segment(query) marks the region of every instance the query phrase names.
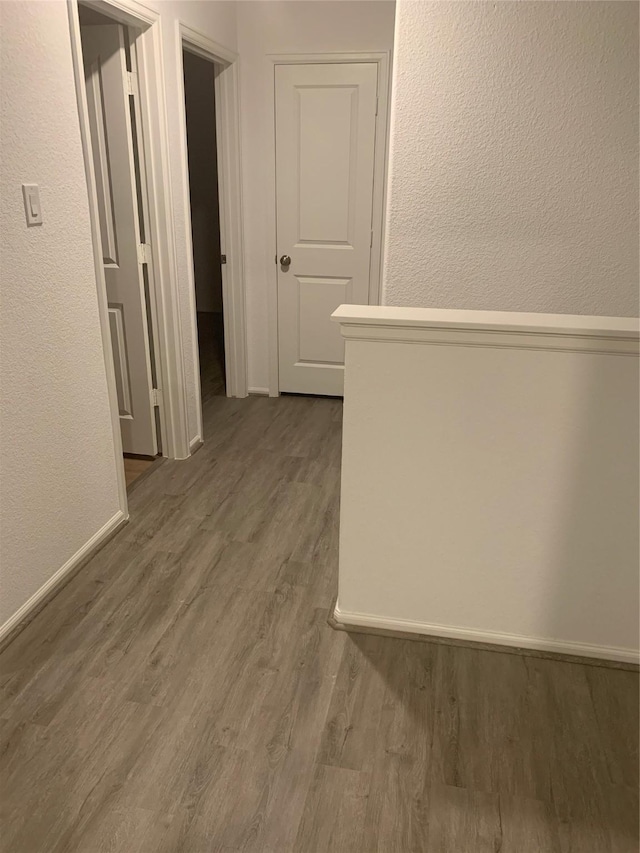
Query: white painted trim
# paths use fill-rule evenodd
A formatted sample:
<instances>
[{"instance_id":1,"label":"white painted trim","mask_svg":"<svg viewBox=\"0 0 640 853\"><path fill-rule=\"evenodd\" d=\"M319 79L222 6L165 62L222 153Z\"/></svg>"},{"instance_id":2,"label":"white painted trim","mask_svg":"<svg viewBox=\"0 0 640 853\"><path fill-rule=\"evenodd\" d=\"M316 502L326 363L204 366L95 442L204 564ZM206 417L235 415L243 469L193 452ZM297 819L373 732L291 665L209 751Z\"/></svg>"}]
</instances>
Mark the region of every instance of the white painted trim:
<instances>
[{"instance_id":1,"label":"white painted trim","mask_svg":"<svg viewBox=\"0 0 640 853\"><path fill-rule=\"evenodd\" d=\"M637 320L630 318L594 317L575 315L525 314L512 312L460 311L455 310L343 305L332 314L333 321L340 323L342 335L347 339L423 344L530 349L582 352L637 356L640 352L640 326Z\"/></svg>"},{"instance_id":2,"label":"white painted trim","mask_svg":"<svg viewBox=\"0 0 640 853\"><path fill-rule=\"evenodd\" d=\"M24 620L28 618L30 613L35 609L63 582L67 575L88 559L127 521L127 517L123 511L118 510L112 518L104 525L20 607L0 628L0 643Z\"/></svg>"},{"instance_id":3,"label":"white painted trim","mask_svg":"<svg viewBox=\"0 0 640 853\"><path fill-rule=\"evenodd\" d=\"M260 396L269 396L269 388L256 386L250 386L248 390L249 395Z\"/></svg>"},{"instance_id":4,"label":"white painted trim","mask_svg":"<svg viewBox=\"0 0 640 853\"><path fill-rule=\"evenodd\" d=\"M201 435L199 434L192 439L189 444L189 450L191 455L203 444L203 440Z\"/></svg>"},{"instance_id":5,"label":"white painted trim","mask_svg":"<svg viewBox=\"0 0 640 853\"><path fill-rule=\"evenodd\" d=\"M159 15L157 11L138 0L83 0L83 4L111 17L115 18L120 22L126 25L138 27L143 26L149 26L155 23L159 19Z\"/></svg>"},{"instance_id":6,"label":"white painted trim","mask_svg":"<svg viewBox=\"0 0 640 853\"><path fill-rule=\"evenodd\" d=\"M272 122L266 139L268 188L267 193L267 225L268 233L266 263L268 282L268 375L270 396L279 396L277 266L274 261L277 254L275 116L275 66L285 64L328 64L366 62L378 64L378 113L377 118L374 175L374 191L372 217L373 237L369 285L370 304L379 304L382 292L382 254L384 242L386 191L388 158L390 70L390 51L370 52L306 54L267 54L267 72L272 80L268 109Z\"/></svg>"},{"instance_id":7,"label":"white painted trim","mask_svg":"<svg viewBox=\"0 0 640 853\"><path fill-rule=\"evenodd\" d=\"M221 252L227 255L227 263L223 270L223 319L225 342L225 360L227 397L247 397L247 363L244 267L244 249L242 211L241 162L239 120L238 56L198 31L177 21L176 26L177 65L180 77L178 85L181 94L179 122L184 131L181 135L181 160L184 208L187 224L191 221L189 187L183 64L182 51L186 49L215 64L218 69L215 81ZM195 365L199 363L193 251L191 229L186 228L187 254L191 261L188 272L190 309ZM198 434L202 435L202 409L201 390L198 384L196 405Z\"/></svg>"},{"instance_id":8,"label":"white painted trim","mask_svg":"<svg viewBox=\"0 0 640 853\"><path fill-rule=\"evenodd\" d=\"M78 109L81 140L85 170L87 179L88 202L96 285L96 291L108 396L110 409L119 505L119 511L124 517L128 517L128 507L116 380L110 329L108 304L101 246L96 180L91 145L89 115L85 88L80 29L77 0L68 0L68 12L70 31L71 49Z\"/></svg>"},{"instance_id":9,"label":"white painted trim","mask_svg":"<svg viewBox=\"0 0 640 853\"><path fill-rule=\"evenodd\" d=\"M162 444L163 455L179 459L188 456L188 424L183 341L180 317L179 297L176 286L178 271L174 232L172 191L170 175L168 127L161 32L159 22L139 35L137 52L140 98L149 208L149 224L154 280L154 322L155 352L164 410Z\"/></svg>"},{"instance_id":10,"label":"white painted trim","mask_svg":"<svg viewBox=\"0 0 640 853\"><path fill-rule=\"evenodd\" d=\"M234 62L238 59L238 54L215 41L211 39L199 31L184 24L180 24L180 28L183 40L188 43L188 49L192 52L201 57L210 61L216 61L223 64L230 64Z\"/></svg>"},{"instance_id":11,"label":"white painted trim","mask_svg":"<svg viewBox=\"0 0 640 853\"><path fill-rule=\"evenodd\" d=\"M265 158L264 162L267 206L267 240L265 260L265 267L267 279L267 357L267 376L269 396L278 397L280 393L279 386L278 290L277 263L276 171L275 120L275 66L270 57L265 57L265 72L270 78L269 100L267 111L271 118L267 135L265 141Z\"/></svg>"},{"instance_id":12,"label":"white painted trim","mask_svg":"<svg viewBox=\"0 0 640 853\"><path fill-rule=\"evenodd\" d=\"M227 395L241 398L247 396L247 343L246 320L246 295L244 265L244 227L242 211L241 144L240 121L239 60L224 69L216 78L217 126L219 191L221 220L221 250L227 257L223 278L223 307L227 388Z\"/></svg>"},{"instance_id":13,"label":"white painted trim","mask_svg":"<svg viewBox=\"0 0 640 853\"><path fill-rule=\"evenodd\" d=\"M332 316L334 320L344 325L357 325L361 324L410 328L440 328L496 330L539 333L595 334L613 337L640 337L640 320L636 318L559 314L530 313L498 311L463 310L383 306L365 306L346 304L339 307Z\"/></svg>"},{"instance_id":14,"label":"white painted trim","mask_svg":"<svg viewBox=\"0 0 640 853\"><path fill-rule=\"evenodd\" d=\"M570 641L532 637L520 635L485 631L460 627L418 622L353 612L342 611L337 603L334 610L334 618L340 625L416 634L535 650L575 656L596 658L634 664L640 664L640 652L634 649L592 645Z\"/></svg>"},{"instance_id":15,"label":"white painted trim","mask_svg":"<svg viewBox=\"0 0 640 853\"><path fill-rule=\"evenodd\" d=\"M163 392L162 453L171 458L185 458L188 454L188 434L183 351L178 298L175 283L178 279L173 227L173 209L168 156L168 131L163 70L162 45L158 12L135 0L86 0L88 5L122 23L139 29L137 51L142 129L150 219L148 224L152 249L153 285L155 293L153 317L156 362ZM119 420L108 322L104 325L101 303L106 303L106 289L101 257L97 197L93 167L86 100L77 0L68 0L72 53L89 196L89 210L92 223L92 235L107 378L112 415L117 425L118 482L122 510L126 512L126 486L122 459Z\"/></svg>"}]
</instances>

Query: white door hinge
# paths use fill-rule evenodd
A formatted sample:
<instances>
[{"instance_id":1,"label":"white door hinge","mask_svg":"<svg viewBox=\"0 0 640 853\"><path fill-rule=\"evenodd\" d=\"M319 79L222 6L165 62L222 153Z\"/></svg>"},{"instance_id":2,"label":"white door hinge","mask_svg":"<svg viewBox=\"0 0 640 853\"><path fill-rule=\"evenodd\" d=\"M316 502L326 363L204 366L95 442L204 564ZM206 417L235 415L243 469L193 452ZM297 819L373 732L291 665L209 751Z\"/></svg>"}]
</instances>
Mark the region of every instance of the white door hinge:
<instances>
[{"instance_id":1,"label":"white door hinge","mask_svg":"<svg viewBox=\"0 0 640 853\"><path fill-rule=\"evenodd\" d=\"M150 262L151 253L149 244L138 244L138 264L145 264Z\"/></svg>"},{"instance_id":2,"label":"white door hinge","mask_svg":"<svg viewBox=\"0 0 640 853\"><path fill-rule=\"evenodd\" d=\"M137 76L136 72L128 71L127 74L127 78L128 94L133 96L137 96Z\"/></svg>"},{"instance_id":3,"label":"white door hinge","mask_svg":"<svg viewBox=\"0 0 640 853\"><path fill-rule=\"evenodd\" d=\"M370 235L370 248L372 248L373 244L373 238L374 234L373 230L371 230Z\"/></svg>"},{"instance_id":4,"label":"white door hinge","mask_svg":"<svg viewBox=\"0 0 640 853\"><path fill-rule=\"evenodd\" d=\"M160 407L162 400L162 393L161 389L153 388L150 392L151 399L151 403L153 407Z\"/></svg>"}]
</instances>

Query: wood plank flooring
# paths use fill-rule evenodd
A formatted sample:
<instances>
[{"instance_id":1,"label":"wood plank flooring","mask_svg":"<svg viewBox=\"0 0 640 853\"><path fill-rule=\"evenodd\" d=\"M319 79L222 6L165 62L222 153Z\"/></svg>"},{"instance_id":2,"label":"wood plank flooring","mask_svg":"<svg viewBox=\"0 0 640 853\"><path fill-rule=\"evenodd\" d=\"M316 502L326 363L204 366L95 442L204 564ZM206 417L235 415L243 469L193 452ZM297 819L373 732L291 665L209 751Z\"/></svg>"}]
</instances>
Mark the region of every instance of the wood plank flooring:
<instances>
[{"instance_id":1,"label":"wood plank flooring","mask_svg":"<svg viewBox=\"0 0 640 853\"><path fill-rule=\"evenodd\" d=\"M189 461L164 463L130 495L131 521L51 602L1 655L0 760L3 853L214 853L220 851L375 853L631 853L638 850L638 677L636 673L494 652L333 631L326 622L336 584L341 402L327 399L297 398L230 400L212 394L205 403L205 445Z\"/></svg>"}]
</instances>

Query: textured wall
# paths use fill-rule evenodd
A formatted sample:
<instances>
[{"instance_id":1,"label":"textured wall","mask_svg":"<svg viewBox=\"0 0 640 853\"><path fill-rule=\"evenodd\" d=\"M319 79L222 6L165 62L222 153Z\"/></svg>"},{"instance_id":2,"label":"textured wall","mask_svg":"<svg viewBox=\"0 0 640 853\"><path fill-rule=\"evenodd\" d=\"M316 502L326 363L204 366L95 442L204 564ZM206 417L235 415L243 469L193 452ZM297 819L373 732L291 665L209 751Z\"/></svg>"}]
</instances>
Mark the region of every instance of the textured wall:
<instances>
[{"instance_id":1,"label":"textured wall","mask_svg":"<svg viewBox=\"0 0 640 853\"><path fill-rule=\"evenodd\" d=\"M383 299L387 304L632 316L638 311L638 4L627 2L418 2L399 0L397 12L390 169Z\"/></svg>"},{"instance_id":2,"label":"textured wall","mask_svg":"<svg viewBox=\"0 0 640 853\"><path fill-rule=\"evenodd\" d=\"M260 0L244 0L238 4L238 43L241 56L242 148L245 260L248 336L248 370L250 387L267 388L269 383L268 276L267 264L272 263L273 238L268 229L268 211L274 201L268 177L271 171L267 159L270 148L263 143L273 126L273 118L269 114L273 85L273 69L267 54L346 52L390 50L393 45L394 3L385 1L323 2Z\"/></svg>"},{"instance_id":3,"label":"textured wall","mask_svg":"<svg viewBox=\"0 0 640 853\"><path fill-rule=\"evenodd\" d=\"M98 313L87 196L71 58L66 3L1 3L1 87L0 248L1 252L0 373L1 460L0 517L0 625L34 593L118 511L114 450ZM21 190L21 183L39 183L44 225L26 228Z\"/></svg>"}]
</instances>

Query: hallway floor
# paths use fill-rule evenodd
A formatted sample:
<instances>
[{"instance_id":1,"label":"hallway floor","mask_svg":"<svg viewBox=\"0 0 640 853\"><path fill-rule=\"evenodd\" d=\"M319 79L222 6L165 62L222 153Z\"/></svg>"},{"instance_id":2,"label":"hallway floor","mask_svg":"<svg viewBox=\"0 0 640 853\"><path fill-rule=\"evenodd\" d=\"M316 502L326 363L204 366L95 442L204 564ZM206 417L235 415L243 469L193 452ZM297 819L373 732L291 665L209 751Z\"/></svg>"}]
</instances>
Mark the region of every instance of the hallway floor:
<instances>
[{"instance_id":1,"label":"hallway floor","mask_svg":"<svg viewBox=\"0 0 640 853\"><path fill-rule=\"evenodd\" d=\"M338 632L326 624L336 585L341 401L293 397L234 400L212 395L205 401L205 445L188 462L165 462L134 490L130 500L131 522L64 588L1 655L0 760L3 853L215 853L223 851L374 853L630 853L637 850L638 673L512 654Z\"/></svg>"}]
</instances>

